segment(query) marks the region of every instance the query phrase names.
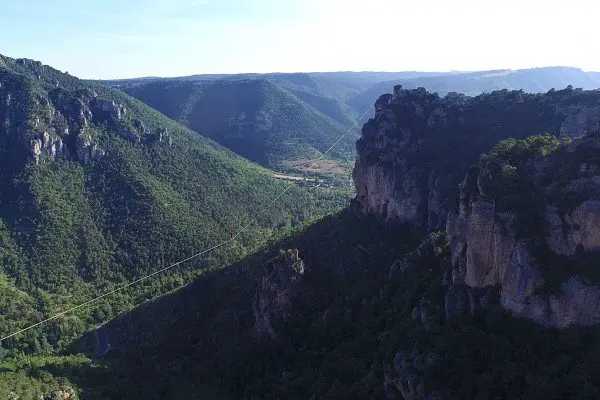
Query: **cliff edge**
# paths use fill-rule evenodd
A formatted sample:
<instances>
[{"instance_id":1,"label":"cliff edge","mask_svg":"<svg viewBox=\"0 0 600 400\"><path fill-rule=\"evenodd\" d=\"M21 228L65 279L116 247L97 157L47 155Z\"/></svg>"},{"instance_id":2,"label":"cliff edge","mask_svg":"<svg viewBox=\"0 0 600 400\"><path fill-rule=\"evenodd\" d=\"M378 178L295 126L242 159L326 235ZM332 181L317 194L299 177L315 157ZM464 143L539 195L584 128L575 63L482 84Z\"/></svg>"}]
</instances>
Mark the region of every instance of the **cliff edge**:
<instances>
[{"instance_id":1,"label":"cliff edge","mask_svg":"<svg viewBox=\"0 0 600 400\"><path fill-rule=\"evenodd\" d=\"M561 137L577 137L595 130L600 120L600 91L585 91L569 87L561 91L552 90L544 94L528 94L521 91L503 90L472 97L451 93L443 98L422 88L408 91L397 85L392 94L382 95L375 104L375 116L364 125L361 138L357 142L357 155L353 176L356 188L356 197L353 202L354 208L368 214L373 214L384 220L411 222L432 231L444 229L448 210L456 205L457 188L469 166L476 162L479 154L487 152L500 140L508 138L522 139L532 135L549 132Z\"/></svg>"}]
</instances>

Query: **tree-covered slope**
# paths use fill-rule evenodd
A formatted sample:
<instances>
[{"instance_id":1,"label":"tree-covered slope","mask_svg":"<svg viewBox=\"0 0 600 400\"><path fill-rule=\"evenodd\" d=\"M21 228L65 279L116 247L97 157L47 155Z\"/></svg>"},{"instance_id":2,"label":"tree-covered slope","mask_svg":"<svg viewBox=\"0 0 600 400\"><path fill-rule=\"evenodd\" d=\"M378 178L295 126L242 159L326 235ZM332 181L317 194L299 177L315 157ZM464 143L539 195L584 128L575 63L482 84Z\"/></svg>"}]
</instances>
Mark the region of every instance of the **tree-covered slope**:
<instances>
[{"instance_id":1,"label":"tree-covered slope","mask_svg":"<svg viewBox=\"0 0 600 400\"><path fill-rule=\"evenodd\" d=\"M265 241L275 231L289 228L303 220L326 213L345 202L346 194L332 189L293 187L275 204L263 213L263 208L284 189L285 185L275 180L270 171L251 163L212 141L200 136L118 90L86 83L38 62L0 57L0 286L0 336L6 335L141 276L185 258L229 238L254 219L251 225L229 245L210 253L207 257L179 266L168 274L127 291L121 292L81 314L61 317L18 339L5 341L2 346L11 356L20 353L51 354L91 327L141 302L182 285L202 271L222 267L243 256Z\"/></svg>"},{"instance_id":2,"label":"tree-covered slope","mask_svg":"<svg viewBox=\"0 0 600 400\"><path fill-rule=\"evenodd\" d=\"M402 399L523 398L537 399L596 398L600 387L597 370L600 354L599 329L573 327L563 330L543 328L531 321L515 318L491 300L487 309L447 314L444 298L450 284L444 276L452 260L446 235L437 232L420 242L420 233L406 226L381 226L376 220L345 212L323 219L300 232L249 257L225 271L201 277L185 289L149 303L117 318L73 347L74 351L86 350L95 361L72 355L71 366L64 360L33 368L30 360L14 366L12 374L24 376L45 371L56 380L62 379L79 389L82 398L206 399L275 398L371 399L392 398ZM281 249L297 249L305 267L298 296L293 299L288 319L278 328L276 338L257 343L253 337L253 299L269 263ZM100 360L95 355L106 340L115 346ZM462 307L469 309L469 300Z\"/></svg>"},{"instance_id":3,"label":"tree-covered slope","mask_svg":"<svg viewBox=\"0 0 600 400\"><path fill-rule=\"evenodd\" d=\"M376 83L396 79L440 75L444 73L402 72L340 72L336 73L287 73L220 75L199 75L176 78L152 78L105 81L100 83L112 87L117 87L200 133L208 136L245 157L266 166L282 168L289 167L290 163L283 162L317 154L328 148L339 136L352 126L371 104L360 110L348 104L349 100L359 95ZM353 143L356 137L354 133L340 143L332 153L333 158L343 163L353 159Z\"/></svg>"},{"instance_id":4,"label":"tree-covered slope","mask_svg":"<svg viewBox=\"0 0 600 400\"><path fill-rule=\"evenodd\" d=\"M354 111L343 106L333 98L325 97L308 90L294 93L268 79L236 79L209 81L167 80L137 84L122 88L128 93L196 131L210 137L237 153L251 160L270 167L281 167L285 161L306 157L313 157L323 152L354 123ZM336 159L347 162L353 158L353 143L357 134L350 134L330 153Z\"/></svg>"},{"instance_id":5,"label":"tree-covered slope","mask_svg":"<svg viewBox=\"0 0 600 400\"><path fill-rule=\"evenodd\" d=\"M182 101L176 99L189 95L192 88L197 85L202 86L208 82L219 81L236 82L251 80L266 80L291 93L321 113L344 125L353 125L359 113L365 111L355 109L347 104L348 100L356 96L380 82L429 76L447 75L451 73L427 72L318 72L314 73L279 73L257 74L206 74L172 78L160 78L156 77L146 78L100 81L105 85L122 89L135 95L138 92L134 88L151 84L168 83L172 85L165 85L149 86L156 88L170 89L165 98L161 99L142 90L145 99L152 102L160 102L160 108L166 115L171 115L168 107L178 107ZM195 84L187 86L182 83ZM180 89L174 91L173 86Z\"/></svg>"}]
</instances>

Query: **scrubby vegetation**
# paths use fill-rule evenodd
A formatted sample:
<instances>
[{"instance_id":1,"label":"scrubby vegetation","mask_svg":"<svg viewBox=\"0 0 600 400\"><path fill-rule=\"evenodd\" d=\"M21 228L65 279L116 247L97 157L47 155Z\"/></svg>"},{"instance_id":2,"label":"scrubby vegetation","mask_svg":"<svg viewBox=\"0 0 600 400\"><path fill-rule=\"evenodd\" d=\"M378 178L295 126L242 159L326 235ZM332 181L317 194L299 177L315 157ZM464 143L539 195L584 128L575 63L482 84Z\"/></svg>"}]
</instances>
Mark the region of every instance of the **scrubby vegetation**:
<instances>
[{"instance_id":1,"label":"scrubby vegetation","mask_svg":"<svg viewBox=\"0 0 600 400\"><path fill-rule=\"evenodd\" d=\"M522 140L508 139L500 141L489 153L480 155L479 168L488 174L484 184L485 196L494 201L498 212L525 211L529 208L539 209L543 200L533 181L534 167L533 163L554 153L571 140L560 140L555 135L546 134L542 135L532 136ZM522 232L524 236L528 232Z\"/></svg>"}]
</instances>

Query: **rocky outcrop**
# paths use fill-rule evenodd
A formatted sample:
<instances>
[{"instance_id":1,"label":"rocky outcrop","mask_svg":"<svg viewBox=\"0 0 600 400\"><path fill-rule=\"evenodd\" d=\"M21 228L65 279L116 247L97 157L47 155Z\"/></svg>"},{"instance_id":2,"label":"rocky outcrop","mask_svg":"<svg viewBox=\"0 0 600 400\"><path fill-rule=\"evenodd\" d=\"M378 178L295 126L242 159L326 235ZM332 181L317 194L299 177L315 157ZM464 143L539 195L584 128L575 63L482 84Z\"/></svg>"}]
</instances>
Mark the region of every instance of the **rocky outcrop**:
<instances>
[{"instance_id":1,"label":"rocky outcrop","mask_svg":"<svg viewBox=\"0 0 600 400\"><path fill-rule=\"evenodd\" d=\"M260 341L276 338L279 327L291 316L293 300L299 296L301 279L304 273L304 263L299 257L297 250L288 250L267 263L263 268L252 304L255 320L253 332L255 338Z\"/></svg>"},{"instance_id":2,"label":"rocky outcrop","mask_svg":"<svg viewBox=\"0 0 600 400\"><path fill-rule=\"evenodd\" d=\"M166 142L171 147L173 139L169 131L165 128L160 130L159 131L156 136L156 140L160 143Z\"/></svg>"},{"instance_id":3,"label":"rocky outcrop","mask_svg":"<svg viewBox=\"0 0 600 400\"><path fill-rule=\"evenodd\" d=\"M42 153L41 149L42 147L41 142L39 139L35 139L31 141L31 145L30 150L32 157L36 164L40 163L39 162L41 153Z\"/></svg>"},{"instance_id":4,"label":"rocky outcrop","mask_svg":"<svg viewBox=\"0 0 600 400\"><path fill-rule=\"evenodd\" d=\"M121 119L126 113L126 108L121 104L119 104L114 101L110 101L98 98L95 95L91 104L92 114L101 115L99 118L101 119L115 121L121 120ZM138 122L140 124L142 123L138 120L133 120Z\"/></svg>"},{"instance_id":5,"label":"rocky outcrop","mask_svg":"<svg viewBox=\"0 0 600 400\"><path fill-rule=\"evenodd\" d=\"M382 95L375 104L375 115L363 127L362 136L357 143L357 155L353 176L357 192L352 206L361 212L376 215L382 219L413 223L432 231L444 229L448 211L457 195L456 188L470 165L477 161L479 154L489 151L495 143L505 138L524 138L536 133L549 132L573 137L598 130L600 121L600 91L583 91L570 88L545 94L527 94L520 91L500 91L473 97L452 93L442 98L423 89L405 90L396 85L392 94Z\"/></svg>"},{"instance_id":6,"label":"rocky outcrop","mask_svg":"<svg viewBox=\"0 0 600 400\"><path fill-rule=\"evenodd\" d=\"M563 147L540 163L534 162L527 166L535 192L544 198L542 205L530 204L526 210L502 211L497 206L508 192L491 199L485 192L487 188L481 184L485 179L493 181L501 178L487 175L486 169L470 171L461 186L460 204L457 210L449 213L446 230L449 238L452 256L452 285L446 296L446 313L451 314L464 311L468 305L472 308L470 291L474 289L481 290L495 286L500 287L500 301L503 307L515 315L530 318L543 325L563 328L570 325L588 325L600 323L600 288L579 275L586 270L566 271L566 279L560 283L560 292L556 294L542 294L545 287L549 284L546 271L569 268L578 255L592 254L598 250L600 245L600 204L597 199L600 191L576 192L579 203L572 205L572 210L559 213L557 205L553 203L556 193L569 200L574 188L582 188L577 182L583 179L582 174L587 174L587 168L582 172L577 160L593 151L600 152L600 142L588 142L569 154L569 148ZM523 218L534 218L537 214L540 218L538 224L539 234L532 233L528 236L519 236L515 229L516 225L523 222ZM558 170L572 171L572 179L558 184L552 178ZM536 182L551 182L549 187L535 187ZM584 268L595 268L591 263Z\"/></svg>"},{"instance_id":7,"label":"rocky outcrop","mask_svg":"<svg viewBox=\"0 0 600 400\"><path fill-rule=\"evenodd\" d=\"M0 146L14 148L18 145L19 159L24 161L27 157L35 163L42 162L46 157L72 159L86 164L101 158L105 153L100 144L101 131L109 131L133 144L144 143L172 143L171 134L164 128L150 129L141 119L135 118L122 102L108 99L74 78L32 60L22 59L10 61L29 70L37 76L39 81L24 83L22 75L16 74L9 68L0 70Z\"/></svg>"},{"instance_id":8,"label":"rocky outcrop","mask_svg":"<svg viewBox=\"0 0 600 400\"><path fill-rule=\"evenodd\" d=\"M36 164L39 163L41 154L46 154L53 158L69 158L70 154L71 154L60 136L56 137L51 136L48 132L44 131L35 139L31 140L30 151L32 157ZM99 152L104 153L104 152L98 149Z\"/></svg>"},{"instance_id":9,"label":"rocky outcrop","mask_svg":"<svg viewBox=\"0 0 600 400\"><path fill-rule=\"evenodd\" d=\"M428 393L425 387L424 380L424 375L428 369L433 367L440 362L440 357L434 352L423 353L419 348L415 346L409 351L400 351L396 353L393 363L393 371L388 372L385 376L384 381L384 387L386 394L386 400L398 399L395 393L400 393L402 399L409 400L440 400L444 398L442 395L434 393Z\"/></svg>"},{"instance_id":10,"label":"rocky outcrop","mask_svg":"<svg viewBox=\"0 0 600 400\"><path fill-rule=\"evenodd\" d=\"M92 139L88 136L84 135L78 135L76 138L76 152L78 160L83 163L87 164L94 160L98 159L104 156L105 152L96 144L92 143Z\"/></svg>"},{"instance_id":11,"label":"rocky outcrop","mask_svg":"<svg viewBox=\"0 0 600 400\"><path fill-rule=\"evenodd\" d=\"M94 102L96 94L90 90L83 90L75 92L70 92L60 89L53 90L48 96L37 94L29 99L22 94L17 102L12 102L12 91L25 90L16 88L11 90L7 84L6 89L8 93L0 94L0 99L5 98L4 134L15 144L21 141L28 140L25 144L32 160L38 164L42 159L42 154L54 158L73 158L84 163L88 163L104 155L104 151L93 141L97 140L87 132L93 122L101 123L94 114L94 107L90 107L90 102ZM29 115L22 111L28 108L23 99L38 109L38 113Z\"/></svg>"},{"instance_id":12,"label":"rocky outcrop","mask_svg":"<svg viewBox=\"0 0 600 400\"><path fill-rule=\"evenodd\" d=\"M75 393L72 388L67 388L63 389L53 390L47 397L43 397L46 399L53 400L63 400L74 399L76 398Z\"/></svg>"}]
</instances>

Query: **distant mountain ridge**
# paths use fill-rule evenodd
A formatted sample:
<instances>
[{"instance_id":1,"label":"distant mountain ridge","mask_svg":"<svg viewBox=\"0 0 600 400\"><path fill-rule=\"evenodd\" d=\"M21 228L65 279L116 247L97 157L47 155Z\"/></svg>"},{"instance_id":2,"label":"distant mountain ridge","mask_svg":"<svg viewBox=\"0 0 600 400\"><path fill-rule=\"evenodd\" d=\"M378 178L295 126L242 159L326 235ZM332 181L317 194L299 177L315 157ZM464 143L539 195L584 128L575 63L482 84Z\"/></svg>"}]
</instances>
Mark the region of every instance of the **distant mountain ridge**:
<instances>
[{"instance_id":1,"label":"distant mountain ridge","mask_svg":"<svg viewBox=\"0 0 600 400\"><path fill-rule=\"evenodd\" d=\"M443 96L450 92L460 92L471 96L502 89L519 90L535 93L572 86L589 89L600 88L600 74L570 67L546 67L520 70L495 70L471 72L328 72L304 73L238 74L233 75L221 74L196 75L176 78L149 78L103 81L99 83L120 89L148 104L199 133L206 135L243 156L268 167L284 168L293 159L316 156L336 140L343 132L354 124L359 116L370 107L381 94L390 91L396 84L411 89L422 87ZM357 128L334 150L333 159L346 163L354 157L354 140L359 136ZM248 120L256 117L258 112L267 117L272 126L251 125ZM242 125L229 122L239 120Z\"/></svg>"},{"instance_id":2,"label":"distant mountain ridge","mask_svg":"<svg viewBox=\"0 0 600 400\"><path fill-rule=\"evenodd\" d=\"M521 90L532 93L542 93L554 88L558 90L570 85L577 88L590 89L600 88L600 73L586 72L578 68L568 67L544 67L538 68L515 70L494 70L474 72L467 72L453 75L422 77L381 82L376 84L368 90L351 100L350 104L356 108L360 108L372 103L383 92L390 91L393 86L400 85L407 89L414 89L422 87L431 92L437 92L441 97L451 92L459 92L471 96L503 89L514 90Z\"/></svg>"},{"instance_id":3,"label":"distant mountain ridge","mask_svg":"<svg viewBox=\"0 0 600 400\"><path fill-rule=\"evenodd\" d=\"M325 97L306 93L305 100L311 101L308 97L315 99L312 106L282 86L266 79L241 79L237 80L191 81L159 81L122 88L128 93L196 131L208 136L246 158L269 167L281 166L284 161L304 157L315 157L323 152L346 131L351 119L346 113L351 112L332 102L316 103ZM353 152L353 142L357 136L356 132L331 152L339 160L351 161ZM346 124L337 121L342 119Z\"/></svg>"}]
</instances>

